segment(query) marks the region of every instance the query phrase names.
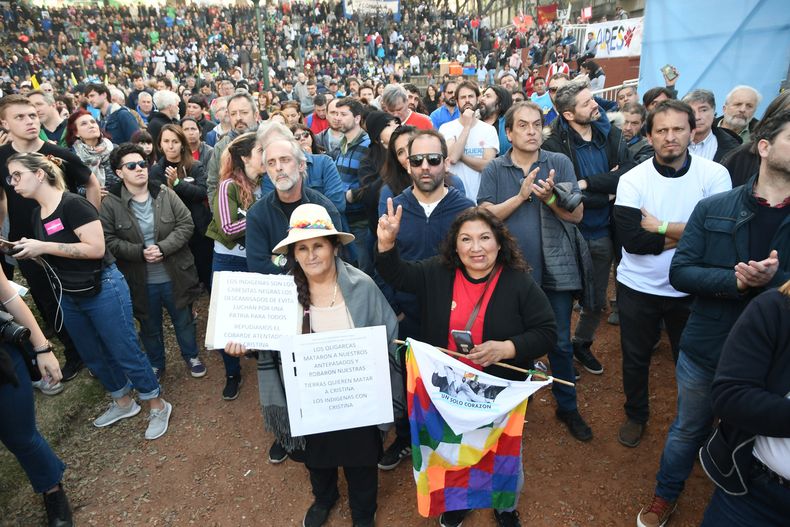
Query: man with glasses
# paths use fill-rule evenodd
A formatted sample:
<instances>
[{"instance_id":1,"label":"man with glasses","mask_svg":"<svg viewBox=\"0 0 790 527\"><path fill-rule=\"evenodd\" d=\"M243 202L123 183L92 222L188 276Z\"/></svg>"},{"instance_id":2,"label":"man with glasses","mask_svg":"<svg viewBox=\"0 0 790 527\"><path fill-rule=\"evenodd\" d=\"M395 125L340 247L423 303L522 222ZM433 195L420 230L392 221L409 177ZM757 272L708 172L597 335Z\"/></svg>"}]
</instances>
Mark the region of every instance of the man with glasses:
<instances>
[{"instance_id":1,"label":"man with glasses","mask_svg":"<svg viewBox=\"0 0 790 527\"><path fill-rule=\"evenodd\" d=\"M393 199L393 209L403 206L400 230L396 241L401 258L408 261L418 261L435 256L456 216L465 209L474 206L473 202L456 189L445 185L449 167L447 143L442 135L434 130L421 130L416 133L409 143L409 173L413 184ZM399 338L421 338L420 307L416 296L387 288L383 290L399 318ZM396 439L386 450L378 465L381 470L393 470L411 451L411 444L408 417L396 420Z\"/></svg>"},{"instance_id":2,"label":"man with glasses","mask_svg":"<svg viewBox=\"0 0 790 527\"><path fill-rule=\"evenodd\" d=\"M543 111L536 103L530 101L513 105L505 115L505 128L512 145L511 150L490 163L483 172L477 202L505 222L532 268L531 274L536 283L542 287L550 302L556 318L558 339L554 351L548 355L553 374L557 377L574 383L573 350L570 331L573 300L576 293L584 290L582 255L581 235L575 225L581 222L584 208L572 164L566 155L542 150ZM556 415L568 428L572 436L580 441L592 440L592 431L578 412L576 388L554 383L551 388L557 402ZM555 187L559 185L565 194L555 193Z\"/></svg>"},{"instance_id":3,"label":"man with glasses","mask_svg":"<svg viewBox=\"0 0 790 527\"><path fill-rule=\"evenodd\" d=\"M455 94L457 86L457 82L451 80L446 83L443 93L443 104L429 115L434 128L438 130L442 125L460 117L460 113L456 101Z\"/></svg>"},{"instance_id":4,"label":"man with glasses","mask_svg":"<svg viewBox=\"0 0 790 527\"><path fill-rule=\"evenodd\" d=\"M99 183L88 167L71 151L40 139L40 120L36 109L27 97L19 95L10 95L0 99L0 125L8 131L9 142L0 147L0 184L4 188L0 200L0 224L7 216L10 223L9 240L14 241L23 238L36 238L31 220L37 204L34 200L21 197L11 186L6 161L12 154L24 152L35 152L64 159L63 170L68 191L77 192L82 186L86 198L98 209L101 201ZM19 260L18 265L29 286L34 302L50 327L54 327L58 305L46 274L41 266L31 260ZM84 366L68 333L62 328L57 334L64 346L65 363L62 369L64 382L73 379Z\"/></svg>"}]
</instances>

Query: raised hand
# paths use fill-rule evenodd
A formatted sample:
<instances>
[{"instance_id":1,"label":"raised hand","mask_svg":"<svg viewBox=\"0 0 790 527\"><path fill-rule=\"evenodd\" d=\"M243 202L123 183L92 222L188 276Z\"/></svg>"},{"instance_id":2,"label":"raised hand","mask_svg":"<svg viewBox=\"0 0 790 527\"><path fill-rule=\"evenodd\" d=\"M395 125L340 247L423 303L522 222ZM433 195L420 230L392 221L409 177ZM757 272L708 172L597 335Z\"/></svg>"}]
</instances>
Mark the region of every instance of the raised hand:
<instances>
[{"instance_id":1,"label":"raised hand","mask_svg":"<svg viewBox=\"0 0 790 527\"><path fill-rule=\"evenodd\" d=\"M395 212L392 198L387 198L387 213L382 215L379 219L377 228L378 248L379 252L385 252L390 250L394 247L399 230L403 209L400 204Z\"/></svg>"}]
</instances>

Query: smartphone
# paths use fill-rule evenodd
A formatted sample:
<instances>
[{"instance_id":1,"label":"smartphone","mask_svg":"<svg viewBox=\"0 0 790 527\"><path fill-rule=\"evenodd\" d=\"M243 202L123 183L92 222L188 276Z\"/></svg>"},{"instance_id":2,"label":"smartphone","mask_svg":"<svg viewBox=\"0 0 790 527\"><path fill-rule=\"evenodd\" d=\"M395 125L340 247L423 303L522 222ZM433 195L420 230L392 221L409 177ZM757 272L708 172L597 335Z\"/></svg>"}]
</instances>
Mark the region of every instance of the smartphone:
<instances>
[{"instance_id":1,"label":"smartphone","mask_svg":"<svg viewBox=\"0 0 790 527\"><path fill-rule=\"evenodd\" d=\"M675 72L675 68L671 65L667 64L661 68L661 70L664 75L667 79L669 81L675 80L674 79L678 76Z\"/></svg>"},{"instance_id":2,"label":"smartphone","mask_svg":"<svg viewBox=\"0 0 790 527\"><path fill-rule=\"evenodd\" d=\"M451 334L454 340L456 346L456 350L460 353L468 354L474 347L474 345L471 332L464 330L452 330Z\"/></svg>"},{"instance_id":3,"label":"smartphone","mask_svg":"<svg viewBox=\"0 0 790 527\"><path fill-rule=\"evenodd\" d=\"M10 254L14 254L11 252L14 251L15 246L15 243L2 238L0 238L0 251Z\"/></svg>"}]
</instances>

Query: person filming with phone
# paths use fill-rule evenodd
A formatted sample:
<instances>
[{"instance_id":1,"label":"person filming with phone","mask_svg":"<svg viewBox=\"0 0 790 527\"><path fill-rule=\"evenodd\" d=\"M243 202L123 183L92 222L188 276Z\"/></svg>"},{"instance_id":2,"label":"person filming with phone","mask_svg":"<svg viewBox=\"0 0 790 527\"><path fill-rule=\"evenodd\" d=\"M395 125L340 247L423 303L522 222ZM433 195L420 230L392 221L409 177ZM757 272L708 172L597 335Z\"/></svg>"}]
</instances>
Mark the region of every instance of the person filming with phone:
<instances>
[{"instance_id":1,"label":"person filming with phone","mask_svg":"<svg viewBox=\"0 0 790 527\"><path fill-rule=\"evenodd\" d=\"M393 207L392 199L387 200L388 211L379 218L376 266L380 276L397 290L415 294L421 307L422 340L432 345L459 351L453 333L461 341L465 336L471 338L471 349L466 357L458 359L476 368L505 379L524 380L525 374L495 365L500 362L523 368L531 368L533 360L552 351L557 337L553 311L545 295L529 275L528 268L515 240L501 221L489 211L479 207L472 207L460 213L451 225L438 256L415 262L401 261L396 243L403 211L403 206ZM468 510L444 512L440 518L440 526L460 526ZM515 505L512 509L494 511L498 524L520 525ZM410 146L410 161L424 160L432 156L443 156L438 152L419 152L420 145L417 139ZM519 479L519 496L523 481L523 472Z\"/></svg>"}]
</instances>

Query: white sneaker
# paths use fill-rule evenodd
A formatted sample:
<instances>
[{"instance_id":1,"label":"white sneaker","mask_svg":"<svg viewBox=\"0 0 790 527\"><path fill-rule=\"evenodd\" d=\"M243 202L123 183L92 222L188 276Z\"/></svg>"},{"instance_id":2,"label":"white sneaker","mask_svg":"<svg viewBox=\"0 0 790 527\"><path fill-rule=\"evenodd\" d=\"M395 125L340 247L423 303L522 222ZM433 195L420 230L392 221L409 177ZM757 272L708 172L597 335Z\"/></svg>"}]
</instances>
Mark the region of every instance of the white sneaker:
<instances>
[{"instance_id":1,"label":"white sneaker","mask_svg":"<svg viewBox=\"0 0 790 527\"><path fill-rule=\"evenodd\" d=\"M32 382L32 387L39 389L42 393L46 395L53 396L58 394L62 392L64 388L63 384L60 382L52 384L42 379L41 380Z\"/></svg>"},{"instance_id":2,"label":"white sneaker","mask_svg":"<svg viewBox=\"0 0 790 527\"><path fill-rule=\"evenodd\" d=\"M125 408L118 405L114 399L107 410L94 421L94 426L98 428L109 426L122 419L132 417L140 413L141 407L133 400L131 405Z\"/></svg>"},{"instance_id":3,"label":"white sneaker","mask_svg":"<svg viewBox=\"0 0 790 527\"><path fill-rule=\"evenodd\" d=\"M172 405L169 403L163 400L164 408L158 410L152 409L148 418L149 424L145 434L145 439L149 440L153 440L158 438L165 434L168 428L170 418L172 411Z\"/></svg>"}]
</instances>

